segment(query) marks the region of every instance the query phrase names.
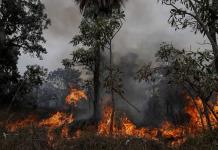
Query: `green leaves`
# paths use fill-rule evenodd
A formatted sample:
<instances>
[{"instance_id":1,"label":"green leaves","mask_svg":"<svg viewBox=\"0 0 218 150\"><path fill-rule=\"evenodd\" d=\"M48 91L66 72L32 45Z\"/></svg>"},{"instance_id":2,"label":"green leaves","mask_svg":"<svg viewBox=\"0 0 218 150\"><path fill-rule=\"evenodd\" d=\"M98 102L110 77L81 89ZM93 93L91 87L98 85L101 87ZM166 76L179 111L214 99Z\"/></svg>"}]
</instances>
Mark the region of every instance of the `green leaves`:
<instances>
[{"instance_id":1,"label":"green leaves","mask_svg":"<svg viewBox=\"0 0 218 150\"><path fill-rule=\"evenodd\" d=\"M3 27L7 38L6 37L5 45L8 46L13 45L17 47L27 53L36 54L37 57L40 57L41 53L46 53L46 49L41 45L41 43L45 43L45 40L43 36L43 30L48 28L50 24L50 20L48 19L47 15L44 11L45 7L41 2L40 0L15 0L17 1L11 0L3 0L2 7L0 11L1 14L3 14L1 21L3 23Z\"/></svg>"},{"instance_id":2,"label":"green leaves","mask_svg":"<svg viewBox=\"0 0 218 150\"><path fill-rule=\"evenodd\" d=\"M91 47L93 48L98 46L103 47L108 44L110 40L114 37L114 33L115 35L118 29L119 30L122 25L122 20L123 20L125 16L124 11L120 11L117 9L112 9L112 12L111 16L97 16L94 20L92 13L95 11L95 7L91 7L86 9L83 20L82 19L81 23L79 27L80 31L80 34L75 36L74 37L71 42L74 46L76 46L80 44L82 44L82 45L90 48Z\"/></svg>"},{"instance_id":3,"label":"green leaves","mask_svg":"<svg viewBox=\"0 0 218 150\"><path fill-rule=\"evenodd\" d=\"M218 92L218 75L213 70L214 57L211 51L205 50L207 51L191 51L179 50L175 48L172 44L163 43L160 49L156 55L158 63L162 65L154 68L150 64L146 65L139 70L138 75L139 81L143 80L147 81L152 79L152 76L156 73L162 74L169 80L171 84L181 85L187 89L191 90L203 99L213 92Z\"/></svg>"},{"instance_id":4,"label":"green leaves","mask_svg":"<svg viewBox=\"0 0 218 150\"><path fill-rule=\"evenodd\" d=\"M35 56L41 59L41 55L46 53L46 49L42 44L46 42L43 33L44 29L47 29L50 24L47 14L44 12L45 8L44 4L42 4L41 0L2 0L2 3L0 11L0 51L0 82L2 83L0 87L0 96L2 97L2 101L6 100L10 101L15 93L20 92L21 94L25 94L31 90L32 86L40 84L44 81L43 77L46 70L37 66L27 66L27 70L22 77L18 71L17 65L19 57L22 52L30 54L31 56ZM21 86L20 83L24 83ZM20 86L22 88L20 91Z\"/></svg>"},{"instance_id":5,"label":"green leaves","mask_svg":"<svg viewBox=\"0 0 218 150\"><path fill-rule=\"evenodd\" d=\"M184 29L188 27L191 27L195 34L198 32L202 33L204 35L211 26L212 25L214 25L214 31L218 25L217 21L218 19L218 12L213 10L218 9L215 7L216 3L216 0L211 0L213 1L207 0L161 0L162 4L171 7L170 16L168 22L172 25L170 26L175 27L175 30L182 29Z\"/></svg>"}]
</instances>

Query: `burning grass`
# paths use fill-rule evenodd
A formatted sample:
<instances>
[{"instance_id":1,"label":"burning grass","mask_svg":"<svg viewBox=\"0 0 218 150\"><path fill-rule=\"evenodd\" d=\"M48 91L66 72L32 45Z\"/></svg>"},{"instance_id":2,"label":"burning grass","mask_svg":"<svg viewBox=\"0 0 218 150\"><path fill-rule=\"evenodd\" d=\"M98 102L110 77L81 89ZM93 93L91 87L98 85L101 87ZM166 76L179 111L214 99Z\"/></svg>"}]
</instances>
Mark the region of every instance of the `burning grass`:
<instances>
[{"instance_id":1,"label":"burning grass","mask_svg":"<svg viewBox=\"0 0 218 150\"><path fill-rule=\"evenodd\" d=\"M142 138L126 137L116 137L116 138L109 136L102 136L96 135L89 133L83 132L80 136L80 138L74 138L70 139L64 138L55 138L53 142L49 144L46 137L46 130L41 128L34 128L33 126L23 130L19 130L18 132L11 134L3 135L4 131L2 129L0 136L0 149L3 150L103 150L101 149L108 150L206 150L217 150L218 146L218 131L214 130L213 132L209 132L203 133L194 138L188 138L186 142L178 148L173 148L167 147L163 141L156 142L152 140L146 140Z\"/></svg>"},{"instance_id":2,"label":"burning grass","mask_svg":"<svg viewBox=\"0 0 218 150\"><path fill-rule=\"evenodd\" d=\"M34 149L38 150L45 149L95 149L93 150L104 149L108 150L117 149L145 149L143 150L152 149L168 149L180 146L181 149L186 149L186 143L190 143L189 137L195 137L202 134L204 130L208 126L206 116L201 114L205 111L200 98L192 99L188 96L186 97L187 103L183 111L188 114L190 118L188 123L181 125L175 125L168 121L164 121L159 128L139 128L134 124L124 115L119 118L119 122L118 125L114 119L112 126L111 122L112 108L109 106L105 107L102 119L99 124L96 131L87 129L78 130L74 133L69 133L69 124L73 123L75 119L73 115L61 112L52 113L49 117L42 119L38 119L42 117L35 115L31 115L27 116L23 119L19 119L1 124L2 131L1 132L1 147L0 148L4 150L4 148L14 150L29 150ZM78 90L72 90L66 99L66 103L70 102L75 105L80 99L87 99L85 92ZM209 119L214 130L217 133L218 124L215 116L218 112L218 104L216 100L213 104L210 104L212 110L209 114ZM211 139L209 140L215 140L215 145L217 145L217 138ZM111 126L113 130L111 134ZM201 136L198 140L201 141ZM26 147L22 149L23 145Z\"/></svg>"}]
</instances>

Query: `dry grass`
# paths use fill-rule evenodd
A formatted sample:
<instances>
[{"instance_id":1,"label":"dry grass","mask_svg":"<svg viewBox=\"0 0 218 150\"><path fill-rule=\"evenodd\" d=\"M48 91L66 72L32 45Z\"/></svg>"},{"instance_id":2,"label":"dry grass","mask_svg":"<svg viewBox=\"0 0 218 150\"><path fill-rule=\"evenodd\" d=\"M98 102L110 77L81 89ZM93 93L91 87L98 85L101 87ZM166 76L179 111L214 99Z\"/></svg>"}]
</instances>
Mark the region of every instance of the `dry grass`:
<instances>
[{"instance_id":1,"label":"dry grass","mask_svg":"<svg viewBox=\"0 0 218 150\"><path fill-rule=\"evenodd\" d=\"M218 150L218 129L215 130L211 132L206 132L198 136L193 138L189 138L184 144L180 146L179 150Z\"/></svg>"},{"instance_id":2,"label":"dry grass","mask_svg":"<svg viewBox=\"0 0 218 150\"><path fill-rule=\"evenodd\" d=\"M47 137L47 133L45 129L40 129L32 127L28 127L30 128L11 134L5 134L4 130L0 130L0 150L218 150L218 131L210 132L205 133L199 136L200 137L191 138L184 144L178 148L173 149L165 146L165 145L159 142L147 141L143 139L128 137L123 137L117 138L97 136L89 133L83 133L80 138L70 139L64 139L57 136L55 140L52 143L48 144Z\"/></svg>"},{"instance_id":3,"label":"dry grass","mask_svg":"<svg viewBox=\"0 0 218 150\"><path fill-rule=\"evenodd\" d=\"M89 132L87 135L83 133L80 138L64 139L59 136L57 136L53 142L49 143L46 136L47 132L43 129L37 129L33 127L29 127L28 129L17 131L19 132L9 134L5 134L4 130L1 130L0 137L0 150L167 150L168 148L161 144L153 141L146 141L142 139L128 137L130 138L117 138L98 136L93 134L89 134Z\"/></svg>"}]
</instances>

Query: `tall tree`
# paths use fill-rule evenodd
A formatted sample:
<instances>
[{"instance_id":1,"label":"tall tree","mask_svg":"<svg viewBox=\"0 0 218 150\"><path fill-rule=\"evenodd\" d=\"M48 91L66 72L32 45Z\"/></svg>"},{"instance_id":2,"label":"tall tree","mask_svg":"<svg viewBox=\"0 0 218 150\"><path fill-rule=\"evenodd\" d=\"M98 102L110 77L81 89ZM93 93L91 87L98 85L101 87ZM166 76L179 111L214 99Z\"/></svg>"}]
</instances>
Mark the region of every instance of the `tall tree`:
<instances>
[{"instance_id":1,"label":"tall tree","mask_svg":"<svg viewBox=\"0 0 218 150\"><path fill-rule=\"evenodd\" d=\"M89 72L93 78L93 82L91 82L93 86L94 91L93 110L93 116L91 120L94 124L98 123L100 115L99 99L100 81L100 75L102 75L101 70L102 66L102 58L101 60L103 50L106 50L105 51L110 49L112 39L114 38L116 34L120 29L122 25L122 21L125 16L123 11L120 11L120 10L116 8L112 9L112 12L110 16L97 16L94 20L93 17L93 12L95 12L95 5L91 6L87 8L83 15L83 19L79 27L80 29L80 34L74 37L72 41L73 45L77 47L80 43L84 47L80 48L72 53L73 58L69 60L65 60L62 62L66 65L80 65L85 66L85 69L89 70Z\"/></svg>"},{"instance_id":2,"label":"tall tree","mask_svg":"<svg viewBox=\"0 0 218 150\"><path fill-rule=\"evenodd\" d=\"M88 16L87 15L91 18L90 19L96 20L99 17L111 15L112 13L113 8L117 8L119 9L124 1L125 0L75 0L79 5L81 11L82 11L84 16ZM100 68L101 60L100 55L101 57L101 52L102 46L100 45L96 46L98 47L95 47L94 52L94 74L94 105L97 109L98 105L99 97L100 79ZM94 11L90 11L90 7L92 10L95 6Z\"/></svg>"},{"instance_id":3,"label":"tall tree","mask_svg":"<svg viewBox=\"0 0 218 150\"><path fill-rule=\"evenodd\" d=\"M162 4L172 7L170 14L169 23L174 27L177 29L184 29L188 27L190 27L193 29L194 33L200 32L201 33L207 37L212 47L214 56L215 56L215 60L214 63L216 71L218 72L218 47L217 43L218 25L218 4L217 0L161 0Z\"/></svg>"},{"instance_id":4,"label":"tall tree","mask_svg":"<svg viewBox=\"0 0 218 150\"><path fill-rule=\"evenodd\" d=\"M41 44L46 42L43 36L43 30L47 28L50 23L50 21L47 16L47 15L44 11L45 7L40 0L2 0L0 12L0 84L1 82L0 90L1 101L7 100L11 100L13 95L16 91L17 87L21 81L21 76L18 71L17 64L20 55L22 51L36 57L41 58L41 54L46 53L46 49Z\"/></svg>"}]
</instances>

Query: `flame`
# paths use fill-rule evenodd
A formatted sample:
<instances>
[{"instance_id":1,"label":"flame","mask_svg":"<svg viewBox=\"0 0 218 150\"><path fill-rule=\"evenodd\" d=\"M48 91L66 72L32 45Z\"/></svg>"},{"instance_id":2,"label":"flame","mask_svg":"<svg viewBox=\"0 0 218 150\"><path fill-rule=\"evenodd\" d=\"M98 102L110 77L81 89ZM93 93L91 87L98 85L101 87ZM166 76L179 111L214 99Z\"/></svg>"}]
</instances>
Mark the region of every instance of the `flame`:
<instances>
[{"instance_id":1,"label":"flame","mask_svg":"<svg viewBox=\"0 0 218 150\"><path fill-rule=\"evenodd\" d=\"M36 123L37 121L37 117L33 115L29 115L28 117L22 120L18 120L14 122L10 123L9 123L6 125L6 129L10 132L14 132L20 129L26 128L27 127L31 125Z\"/></svg>"},{"instance_id":2,"label":"flame","mask_svg":"<svg viewBox=\"0 0 218 150\"><path fill-rule=\"evenodd\" d=\"M67 124L72 123L74 120L74 118L72 114L70 115L68 115L62 112L58 112L56 113L49 118L47 119L42 120L39 124L38 123L39 127L49 127L47 136L49 141L53 141L55 136L54 130L59 127L63 126L62 130L61 131L61 136L65 138L69 136L69 131L67 130L69 130L67 126Z\"/></svg>"},{"instance_id":3,"label":"flame","mask_svg":"<svg viewBox=\"0 0 218 150\"><path fill-rule=\"evenodd\" d=\"M49 143L55 139L55 129L59 127L62 128L61 131L61 137L66 138L69 136L69 130L67 126L68 124L73 122L74 120L74 118L72 114L71 115L67 115L66 113L61 112L57 112L50 117L46 119L44 119L40 121L35 116L31 115L24 119L13 122L6 125L6 129L10 132L15 132L19 130L27 127L31 125L32 123L35 127L42 128L47 128L47 133L48 141Z\"/></svg>"},{"instance_id":4,"label":"flame","mask_svg":"<svg viewBox=\"0 0 218 150\"><path fill-rule=\"evenodd\" d=\"M155 137L157 134L157 129L150 130L146 128L142 128L138 129L126 116L124 117L122 117L121 120L120 128L116 127L116 125L113 125L113 134L116 136L126 136L143 137L147 137L151 139L156 139ZM100 122L98 126L98 134L101 135L108 135L110 134L110 130L111 118L112 108L109 106L104 108L103 118Z\"/></svg>"},{"instance_id":5,"label":"flame","mask_svg":"<svg viewBox=\"0 0 218 150\"><path fill-rule=\"evenodd\" d=\"M81 99L83 99L87 100L88 99L86 94L83 90L73 89L72 89L70 93L66 98L66 103L68 104L72 104L73 102L75 106Z\"/></svg>"},{"instance_id":6,"label":"flame","mask_svg":"<svg viewBox=\"0 0 218 150\"><path fill-rule=\"evenodd\" d=\"M151 129L147 128L138 128L126 117L125 116L120 119L121 123L120 128L117 128L116 125L113 125L113 135L116 136L130 136L142 138L145 138L149 140L157 140L161 138L167 139L171 140L171 146L177 146L183 144L186 140L188 136L194 136L202 132L203 130L203 126L207 126L207 123L206 118L204 115L200 116L199 111L204 113L204 108L202 102L202 100L198 97L193 100L192 101L191 97L187 96L186 99L187 100L187 104L184 110L190 117L190 120L188 124L176 126L169 122L170 121L165 121L161 124L160 128L155 128ZM103 118L100 123L98 127L98 134L103 135L109 135L110 133L111 116L112 112L112 108L109 106L104 109ZM216 119L212 113L213 112L209 112L209 117L213 128L218 128L217 120ZM216 101L213 105L212 109L217 115L218 113L218 102Z\"/></svg>"},{"instance_id":7,"label":"flame","mask_svg":"<svg viewBox=\"0 0 218 150\"><path fill-rule=\"evenodd\" d=\"M70 115L69 116L62 112L58 112L56 113L49 118L47 119L42 120L39 124L39 126L45 126L52 127L56 128L54 127L59 127L67 123L68 124L74 121L73 115L72 114Z\"/></svg>"},{"instance_id":8,"label":"flame","mask_svg":"<svg viewBox=\"0 0 218 150\"><path fill-rule=\"evenodd\" d=\"M186 96L186 105L183 111L188 114L190 118L188 123L181 125L175 125L168 121L164 121L159 128L139 128L124 115L119 119L119 126L115 119L113 121L114 123L112 127L113 129L113 133L110 133L111 123L111 115L113 111L112 107L108 106L104 108L102 120L100 122L98 126L97 134L100 135L108 136L108 135L129 137L130 136L140 138L144 138L148 140L154 140L167 139L171 146L177 146L183 144L186 140L188 136L194 136L202 132L204 128L208 127L206 117L204 114L205 110L201 99L197 97L193 100L190 96ZM68 125L74 121L74 118L72 114L67 114L63 112L57 112L48 118L39 121L36 116L30 115L27 118L10 123L6 124L6 129L11 132L15 132L20 129L28 127L30 125L34 125L39 128L46 128L47 132L48 142L53 141L57 135L55 131L56 127L61 129L61 138L77 138L81 136L81 130L76 131L75 136L69 135L69 130ZM73 103L76 104L81 98L88 99L84 91L73 89L68 97L67 95L66 102L69 104ZM209 111L208 115L213 129L218 128L218 125L214 112L217 116L218 112L218 101L216 101L208 104L213 111Z\"/></svg>"}]
</instances>

